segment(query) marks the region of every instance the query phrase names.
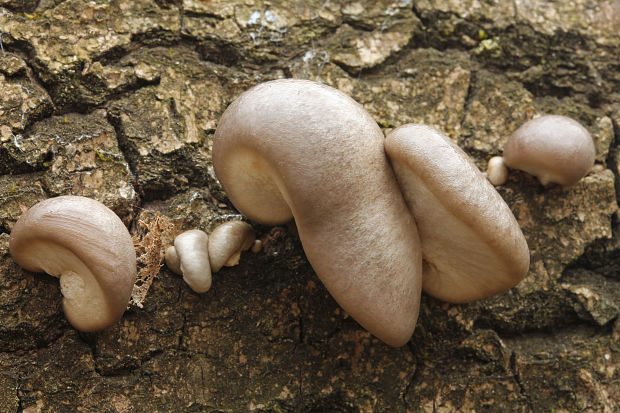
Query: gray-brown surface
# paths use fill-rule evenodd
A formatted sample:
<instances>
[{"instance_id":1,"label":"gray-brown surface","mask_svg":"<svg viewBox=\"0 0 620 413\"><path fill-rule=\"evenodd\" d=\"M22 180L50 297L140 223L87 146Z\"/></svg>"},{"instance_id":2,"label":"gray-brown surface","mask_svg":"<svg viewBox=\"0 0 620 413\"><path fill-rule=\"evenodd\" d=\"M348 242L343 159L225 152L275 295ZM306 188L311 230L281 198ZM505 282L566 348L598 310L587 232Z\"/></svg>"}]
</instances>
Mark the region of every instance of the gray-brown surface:
<instances>
[{"instance_id":1,"label":"gray-brown surface","mask_svg":"<svg viewBox=\"0 0 620 413\"><path fill-rule=\"evenodd\" d=\"M0 412L107 411L319 411L566 411L614 412L620 399L620 217L618 209L620 162L620 4L618 0L585 1L332 1L66 0L0 1ZM393 350L372 337L341 311L313 273L291 228L256 227L264 246L258 254L244 253L240 265L217 272L210 292L195 295L178 276L159 266L160 253L177 230L197 226L209 231L219 222L238 217L213 176L210 160L211 139L221 113L236 96L256 83L284 76L320 80L351 95L366 108L385 131L409 122L426 122L446 132L485 169L487 159L500 153L510 133L538 112L568 115L582 123L594 137L599 167L574 186L543 188L534 177L515 172L498 190L510 206L531 246L530 275L506 294L468 305L448 305L423 295L418 326L409 345ZM8 255L8 234L22 211L40 200L65 193L99 199L118 214L136 236L143 291L116 326L96 334L77 333L63 317L57 279L21 270Z\"/></svg>"}]
</instances>

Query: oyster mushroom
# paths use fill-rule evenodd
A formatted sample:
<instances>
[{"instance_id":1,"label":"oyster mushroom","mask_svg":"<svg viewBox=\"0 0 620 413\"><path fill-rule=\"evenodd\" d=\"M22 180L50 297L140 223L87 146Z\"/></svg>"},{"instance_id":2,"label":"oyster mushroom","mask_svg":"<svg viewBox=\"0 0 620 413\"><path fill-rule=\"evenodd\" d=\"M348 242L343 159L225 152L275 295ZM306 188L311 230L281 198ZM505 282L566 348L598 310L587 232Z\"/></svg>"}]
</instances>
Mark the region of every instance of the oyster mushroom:
<instances>
[{"instance_id":1,"label":"oyster mushroom","mask_svg":"<svg viewBox=\"0 0 620 413\"><path fill-rule=\"evenodd\" d=\"M412 334L417 320L421 288L421 259L419 241L415 224L406 206L384 152L384 137L376 123L362 107L348 96L330 87L309 81L288 79L263 83L245 92L226 109L216 130L212 153L215 173L235 206L250 219L263 224L274 225L283 224L294 218L305 253L317 275L340 306L371 333L390 345L399 346L407 342Z\"/></svg>"},{"instance_id":2,"label":"oyster mushroom","mask_svg":"<svg viewBox=\"0 0 620 413\"><path fill-rule=\"evenodd\" d=\"M545 115L526 122L513 133L504 147L503 156L504 163L510 168L522 170L537 177L544 186L555 183L565 186L573 185L589 172L594 165L595 155L595 148L590 134L580 123L568 117L557 115Z\"/></svg>"},{"instance_id":3,"label":"oyster mushroom","mask_svg":"<svg viewBox=\"0 0 620 413\"><path fill-rule=\"evenodd\" d=\"M182 275L184 280L194 292L203 293L210 289L212 282L212 275L208 251L208 237L206 233L197 229L192 229L184 232L175 237L173 246L168 247L165 252L165 262L168 268L177 274Z\"/></svg>"},{"instance_id":4,"label":"oyster mushroom","mask_svg":"<svg viewBox=\"0 0 620 413\"><path fill-rule=\"evenodd\" d=\"M484 298L506 290L517 284L527 273L529 265L529 250L525 239L512 213L506 203L464 152L446 136L433 128L423 125L408 124L393 130L386 138L386 151L392 163L401 189L418 226L424 263L423 289L426 293L442 300L454 303L462 303Z\"/></svg>"},{"instance_id":5,"label":"oyster mushroom","mask_svg":"<svg viewBox=\"0 0 620 413\"><path fill-rule=\"evenodd\" d=\"M248 223L241 221L228 221L216 227L209 237L208 244L209 261L213 272L217 272L224 266L233 266L238 265L240 259L241 253L253 246L255 239L254 231Z\"/></svg>"},{"instance_id":6,"label":"oyster mushroom","mask_svg":"<svg viewBox=\"0 0 620 413\"><path fill-rule=\"evenodd\" d=\"M32 207L20 217L11 232L9 245L11 254L17 263L26 270L47 273L60 279L60 288L63 295L63 309L68 320L76 329L87 332L97 331L112 325L120 319L128 304L136 277L136 257L133 242L125 226L117 215L98 201L80 196L61 196L42 201Z\"/></svg>"},{"instance_id":7,"label":"oyster mushroom","mask_svg":"<svg viewBox=\"0 0 620 413\"><path fill-rule=\"evenodd\" d=\"M504 163L502 156L494 156L488 161L487 170L486 174L488 179L491 184L495 186L502 185L507 181L508 175L508 170Z\"/></svg>"},{"instance_id":8,"label":"oyster mushroom","mask_svg":"<svg viewBox=\"0 0 620 413\"><path fill-rule=\"evenodd\" d=\"M230 221L217 226L209 236L205 232L195 229L186 231L175 237L174 245L167 248L165 254L165 262L169 269L177 274L182 275L186 283L197 293L204 293L210 289L212 282L212 272L217 272L224 266L233 266L239 263L241 252L250 248L253 244L255 239L254 232L250 225L241 221Z\"/></svg>"}]
</instances>

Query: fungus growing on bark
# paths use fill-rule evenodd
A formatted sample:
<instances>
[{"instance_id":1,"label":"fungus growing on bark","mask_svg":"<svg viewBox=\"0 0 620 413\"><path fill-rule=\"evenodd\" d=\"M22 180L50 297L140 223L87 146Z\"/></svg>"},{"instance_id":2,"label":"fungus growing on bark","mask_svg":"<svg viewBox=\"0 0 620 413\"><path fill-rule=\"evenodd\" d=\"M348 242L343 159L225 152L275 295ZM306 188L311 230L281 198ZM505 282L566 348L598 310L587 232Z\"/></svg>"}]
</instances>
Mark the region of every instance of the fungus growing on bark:
<instances>
[{"instance_id":1,"label":"fungus growing on bark","mask_svg":"<svg viewBox=\"0 0 620 413\"><path fill-rule=\"evenodd\" d=\"M490 183L495 186L502 185L506 182L508 175L508 170L504 163L502 156L493 156L488 162L486 175Z\"/></svg>"},{"instance_id":2,"label":"fungus growing on bark","mask_svg":"<svg viewBox=\"0 0 620 413\"><path fill-rule=\"evenodd\" d=\"M131 236L118 216L100 202L80 196L61 196L42 201L32 207L20 217L11 232L9 245L11 254L17 263L26 270L37 272L45 272L60 279L60 288L63 295L63 309L68 320L76 329L87 332L98 331L111 325L120 319L128 304L136 277L136 257Z\"/></svg>"},{"instance_id":3,"label":"fungus growing on bark","mask_svg":"<svg viewBox=\"0 0 620 413\"><path fill-rule=\"evenodd\" d=\"M208 253L212 272L217 272L224 266L233 266L238 265L240 258L242 252L248 249L254 244L255 238L254 232L252 228L248 223L241 221L230 221L222 224L215 228L213 232L209 235L208 246Z\"/></svg>"},{"instance_id":4,"label":"fungus growing on bark","mask_svg":"<svg viewBox=\"0 0 620 413\"><path fill-rule=\"evenodd\" d=\"M210 289L212 282L212 277L208 251L208 237L206 233L200 230L194 229L183 232L174 239L174 245L166 249L165 254L165 260L167 267L177 274L182 275L184 280L194 292L203 293Z\"/></svg>"},{"instance_id":5,"label":"fungus growing on bark","mask_svg":"<svg viewBox=\"0 0 620 413\"><path fill-rule=\"evenodd\" d=\"M578 182L592 168L595 158L595 148L590 134L581 124L570 118L558 115L545 115L526 122L513 133L504 147L503 156L504 162L508 167L525 171L537 177L544 186L554 182L564 186L569 186Z\"/></svg>"},{"instance_id":6,"label":"fungus growing on bark","mask_svg":"<svg viewBox=\"0 0 620 413\"><path fill-rule=\"evenodd\" d=\"M230 221L217 226L209 236L204 232L196 229L183 232L175 238L174 245L166 249L165 256L165 261L170 270L182 276L188 285L197 293L203 293L210 289L212 282L212 272L217 272L224 266L231 266L238 265L241 253L252 246L255 239L254 232L250 225L241 221Z\"/></svg>"},{"instance_id":7,"label":"fungus growing on bark","mask_svg":"<svg viewBox=\"0 0 620 413\"><path fill-rule=\"evenodd\" d=\"M306 256L318 276L336 301L366 329L388 344L399 347L408 341L416 324L419 306L422 268L419 241L415 224L407 208L384 152L384 137L376 123L362 107L348 96L330 87L303 80L277 80L261 84L245 92L226 109L216 130L212 154L215 172L234 205L250 219L268 225L284 224L294 217Z\"/></svg>"},{"instance_id":8,"label":"fungus growing on bark","mask_svg":"<svg viewBox=\"0 0 620 413\"><path fill-rule=\"evenodd\" d=\"M434 297L453 303L462 303L484 298L506 290L517 284L527 273L529 265L529 250L525 239L512 213L506 203L464 152L445 135L428 126L409 124L395 129L387 136L385 145L401 189L418 227L424 263L423 290Z\"/></svg>"}]
</instances>

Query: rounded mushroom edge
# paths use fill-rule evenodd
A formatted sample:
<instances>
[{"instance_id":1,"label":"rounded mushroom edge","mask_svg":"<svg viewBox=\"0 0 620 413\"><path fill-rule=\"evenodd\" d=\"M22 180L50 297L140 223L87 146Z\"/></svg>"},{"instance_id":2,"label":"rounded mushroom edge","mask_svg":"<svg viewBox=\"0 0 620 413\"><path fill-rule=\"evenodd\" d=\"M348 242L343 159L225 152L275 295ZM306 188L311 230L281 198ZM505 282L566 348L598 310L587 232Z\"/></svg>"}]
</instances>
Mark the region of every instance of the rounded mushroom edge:
<instances>
[{"instance_id":1,"label":"rounded mushroom edge","mask_svg":"<svg viewBox=\"0 0 620 413\"><path fill-rule=\"evenodd\" d=\"M226 109L216 129L213 146L213 164L216 175L235 207L252 221L267 225L283 224L294 218L306 257L319 278L339 305L361 325L381 340L393 346L403 345L410 339L417 321L421 288L422 263L418 236L414 221L407 209L384 151L384 136L377 124L364 108L347 95L329 86L306 80L282 79L259 84L245 92Z\"/></svg>"},{"instance_id":2,"label":"rounded mushroom edge","mask_svg":"<svg viewBox=\"0 0 620 413\"><path fill-rule=\"evenodd\" d=\"M120 319L128 305L136 278L137 270L136 258L133 241L126 227L116 214L100 202L81 196L66 195L44 200L34 205L19 218L10 234L9 249L14 260L24 269L34 272L44 272L59 279L64 313L70 323L78 330L88 332L99 331L112 325Z\"/></svg>"},{"instance_id":3,"label":"rounded mushroom edge","mask_svg":"<svg viewBox=\"0 0 620 413\"><path fill-rule=\"evenodd\" d=\"M560 115L544 115L528 121L512 133L503 150L504 163L510 168L522 170L537 177L543 186L554 183L564 186L574 185L592 169L595 159L595 148L593 140L587 129L574 119Z\"/></svg>"},{"instance_id":4,"label":"rounded mushroom edge","mask_svg":"<svg viewBox=\"0 0 620 413\"><path fill-rule=\"evenodd\" d=\"M423 290L430 295L447 302L464 303L488 297L507 290L516 285L527 275L530 257L526 240L508 205L480 171L465 152L440 131L425 125L407 124L392 131L386 138L386 152L392 163L401 189L418 227L424 263L423 280Z\"/></svg>"},{"instance_id":5,"label":"rounded mushroom edge","mask_svg":"<svg viewBox=\"0 0 620 413\"><path fill-rule=\"evenodd\" d=\"M181 275L190 288L197 293L202 293L206 292L211 288L212 280L212 273L209 260L208 247L208 236L204 231L196 229L192 229L181 233L174 238L173 245L167 248L165 252L165 262L167 267L176 274Z\"/></svg>"},{"instance_id":6,"label":"rounded mushroom edge","mask_svg":"<svg viewBox=\"0 0 620 413\"><path fill-rule=\"evenodd\" d=\"M499 156L495 156L489 159L487 167L486 176L490 183L495 186L499 186L505 184L508 178L508 170L504 162L503 157Z\"/></svg>"},{"instance_id":7,"label":"rounded mushroom edge","mask_svg":"<svg viewBox=\"0 0 620 413\"><path fill-rule=\"evenodd\" d=\"M210 235L208 242L208 250L211 269L213 272L217 272L224 266L235 266L239 264L241 253L251 248L254 244L255 238L255 234L250 224L242 221L228 221L216 227Z\"/></svg>"}]
</instances>

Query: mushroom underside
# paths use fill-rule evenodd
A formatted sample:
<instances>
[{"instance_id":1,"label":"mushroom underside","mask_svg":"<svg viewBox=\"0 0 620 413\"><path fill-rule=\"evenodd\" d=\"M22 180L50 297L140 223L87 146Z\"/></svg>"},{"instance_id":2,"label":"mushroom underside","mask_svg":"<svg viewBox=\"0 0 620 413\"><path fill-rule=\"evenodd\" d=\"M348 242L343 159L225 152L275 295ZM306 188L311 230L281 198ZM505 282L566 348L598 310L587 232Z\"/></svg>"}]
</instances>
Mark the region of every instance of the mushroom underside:
<instances>
[{"instance_id":1,"label":"mushroom underside","mask_svg":"<svg viewBox=\"0 0 620 413\"><path fill-rule=\"evenodd\" d=\"M61 292L63 296L62 304L65 315L70 323L78 330L88 332L101 330L109 325L111 319L117 319L116 313L108 305L101 287L92 273L76 255L70 250L53 242L33 241L28 246L24 253L30 257L30 265L27 269L36 272L44 272L59 279Z\"/></svg>"},{"instance_id":2,"label":"mushroom underside","mask_svg":"<svg viewBox=\"0 0 620 413\"><path fill-rule=\"evenodd\" d=\"M393 165L408 203L416 218L416 222L420 236L423 259L423 289L427 294L444 301L455 303L464 303L488 297L504 291L515 285L521 277L522 269L509 268L505 259L485 240L481 232L490 230L494 228L475 229L467 222L456 217L459 214L446 208L419 177L411 172L407 166L397 161Z\"/></svg>"},{"instance_id":3,"label":"mushroom underside","mask_svg":"<svg viewBox=\"0 0 620 413\"><path fill-rule=\"evenodd\" d=\"M450 302L461 303L481 299L509 289L518 283L527 273L529 265L529 252L526 241L509 207L464 151L442 133L426 125L406 124L392 131L386 138L386 152L392 163L400 188L418 228L424 262L423 290L434 297Z\"/></svg>"}]
</instances>

